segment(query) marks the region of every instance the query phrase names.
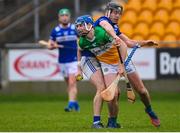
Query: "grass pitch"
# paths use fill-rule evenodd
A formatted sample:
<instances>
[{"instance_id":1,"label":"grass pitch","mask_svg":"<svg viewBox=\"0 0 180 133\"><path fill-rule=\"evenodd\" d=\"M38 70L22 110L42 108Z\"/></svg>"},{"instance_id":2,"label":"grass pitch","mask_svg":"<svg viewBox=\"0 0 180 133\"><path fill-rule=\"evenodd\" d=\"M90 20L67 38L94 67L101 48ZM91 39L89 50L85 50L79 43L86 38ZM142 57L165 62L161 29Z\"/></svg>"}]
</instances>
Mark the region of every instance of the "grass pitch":
<instances>
[{"instance_id":1,"label":"grass pitch","mask_svg":"<svg viewBox=\"0 0 180 133\"><path fill-rule=\"evenodd\" d=\"M152 93L152 104L153 108L160 118L161 120L161 128L156 128L151 125L149 117L145 114L143 104L138 100L133 104L128 103L125 94L120 99L120 114L118 118L118 122L124 127L120 129L106 129L108 128L100 129L91 129L92 119L92 95L88 96L80 96L79 101L81 108L80 112L71 112L67 113L63 110L67 103L67 97L60 95L34 95L30 94L26 95L0 95L0 132L9 131L19 131L23 132L30 131L61 131L76 132L80 131L87 132L85 131L102 132L112 132L142 131L151 131L155 132L164 131L180 131L180 97L179 93ZM107 122L107 107L105 102L103 108L102 117L102 121L105 126Z\"/></svg>"}]
</instances>

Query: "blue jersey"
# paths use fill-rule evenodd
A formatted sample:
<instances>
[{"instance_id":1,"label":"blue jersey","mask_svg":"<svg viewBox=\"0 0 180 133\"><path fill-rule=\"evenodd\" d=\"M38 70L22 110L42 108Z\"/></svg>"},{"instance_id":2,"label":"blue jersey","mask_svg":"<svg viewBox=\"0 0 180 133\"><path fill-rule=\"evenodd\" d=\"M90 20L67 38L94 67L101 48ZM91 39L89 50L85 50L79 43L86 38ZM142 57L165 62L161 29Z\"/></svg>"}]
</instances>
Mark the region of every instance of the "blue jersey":
<instances>
[{"instance_id":1,"label":"blue jersey","mask_svg":"<svg viewBox=\"0 0 180 133\"><path fill-rule=\"evenodd\" d=\"M97 20L96 21L94 24L94 27L99 26L100 26L100 22L105 20L106 21L110 23L114 29L115 32L118 37L121 33L118 26L116 25L118 24L114 24L108 17L104 16L103 16L101 17Z\"/></svg>"},{"instance_id":2,"label":"blue jersey","mask_svg":"<svg viewBox=\"0 0 180 133\"><path fill-rule=\"evenodd\" d=\"M82 50L81 52L81 56L91 57L95 57L95 55L88 50Z\"/></svg>"},{"instance_id":3,"label":"blue jersey","mask_svg":"<svg viewBox=\"0 0 180 133\"><path fill-rule=\"evenodd\" d=\"M60 27L62 26L60 25L56 26L52 31L50 37L51 40L55 41L59 44L64 46L64 48L59 48L58 51L59 49L59 54L58 59L59 63L66 63L70 62L77 61L77 34L75 29L75 25L73 24L69 24L67 28Z\"/></svg>"}]
</instances>

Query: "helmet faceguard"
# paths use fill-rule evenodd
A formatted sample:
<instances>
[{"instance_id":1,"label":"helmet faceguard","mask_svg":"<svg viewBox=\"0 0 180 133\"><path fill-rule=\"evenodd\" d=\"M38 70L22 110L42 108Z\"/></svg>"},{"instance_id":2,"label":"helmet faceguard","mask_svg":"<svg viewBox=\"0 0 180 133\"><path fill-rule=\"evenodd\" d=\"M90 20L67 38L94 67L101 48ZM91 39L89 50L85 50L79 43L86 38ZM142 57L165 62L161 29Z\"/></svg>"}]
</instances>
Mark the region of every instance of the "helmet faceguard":
<instances>
[{"instance_id":1,"label":"helmet faceguard","mask_svg":"<svg viewBox=\"0 0 180 133\"><path fill-rule=\"evenodd\" d=\"M79 36L85 36L90 32L92 28L94 23L92 18L90 17L92 16L86 15L82 16L81 16L77 18L75 22L76 30L78 32ZM79 31L77 27L80 26L78 25L84 26L85 29L81 30L83 29L80 30ZM88 25L90 24L91 24L89 28Z\"/></svg>"},{"instance_id":2,"label":"helmet faceguard","mask_svg":"<svg viewBox=\"0 0 180 133\"><path fill-rule=\"evenodd\" d=\"M120 12L121 15L123 11L123 7L122 6L118 4L113 2L109 2L106 7L106 9L105 9L107 13L106 15L109 19L110 15L110 13L114 10Z\"/></svg>"}]
</instances>

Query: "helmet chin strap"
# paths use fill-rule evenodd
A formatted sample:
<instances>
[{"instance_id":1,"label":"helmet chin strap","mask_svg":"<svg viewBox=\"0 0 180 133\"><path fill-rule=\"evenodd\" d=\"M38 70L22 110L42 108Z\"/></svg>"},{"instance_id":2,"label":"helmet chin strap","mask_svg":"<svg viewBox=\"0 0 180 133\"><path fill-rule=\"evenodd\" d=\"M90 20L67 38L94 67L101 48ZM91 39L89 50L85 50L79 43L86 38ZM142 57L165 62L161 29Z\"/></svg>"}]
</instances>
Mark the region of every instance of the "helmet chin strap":
<instances>
[{"instance_id":1,"label":"helmet chin strap","mask_svg":"<svg viewBox=\"0 0 180 133\"><path fill-rule=\"evenodd\" d=\"M88 32L84 33L82 31L81 36L86 36L91 30L93 26L91 25L88 29L87 23L84 23L85 28L87 31Z\"/></svg>"},{"instance_id":2,"label":"helmet chin strap","mask_svg":"<svg viewBox=\"0 0 180 133\"><path fill-rule=\"evenodd\" d=\"M85 27L87 31L90 31L92 28L92 24L88 29L87 23L85 23Z\"/></svg>"},{"instance_id":3,"label":"helmet chin strap","mask_svg":"<svg viewBox=\"0 0 180 133\"><path fill-rule=\"evenodd\" d=\"M85 23L85 28L87 31L88 32L84 34L87 35L91 30L93 26L91 25L88 29L87 23Z\"/></svg>"}]
</instances>

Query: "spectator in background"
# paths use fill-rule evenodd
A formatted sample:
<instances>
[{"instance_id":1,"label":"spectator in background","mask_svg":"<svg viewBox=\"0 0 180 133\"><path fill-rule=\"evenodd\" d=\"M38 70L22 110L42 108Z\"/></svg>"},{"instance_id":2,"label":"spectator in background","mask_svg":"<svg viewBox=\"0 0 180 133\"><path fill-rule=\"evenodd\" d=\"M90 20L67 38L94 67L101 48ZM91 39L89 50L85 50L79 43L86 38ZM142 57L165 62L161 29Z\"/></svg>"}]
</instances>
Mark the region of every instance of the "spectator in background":
<instances>
[{"instance_id":1,"label":"spectator in background","mask_svg":"<svg viewBox=\"0 0 180 133\"><path fill-rule=\"evenodd\" d=\"M56 43L64 46L64 48L60 48L58 49L59 53L58 61L59 61L61 73L62 73L64 77L67 84L67 89L69 100L67 107L66 106L64 110L67 112L69 112L73 110L78 111L80 110L77 100L77 90L76 79L75 75L77 72L77 35L75 29L75 25L70 23L71 14L70 13L69 9L65 9L65 8L59 10L58 15L59 25L54 28L51 33L49 41L50 45L51 45L50 49L55 49L56 47L55 48Z\"/></svg>"}]
</instances>

